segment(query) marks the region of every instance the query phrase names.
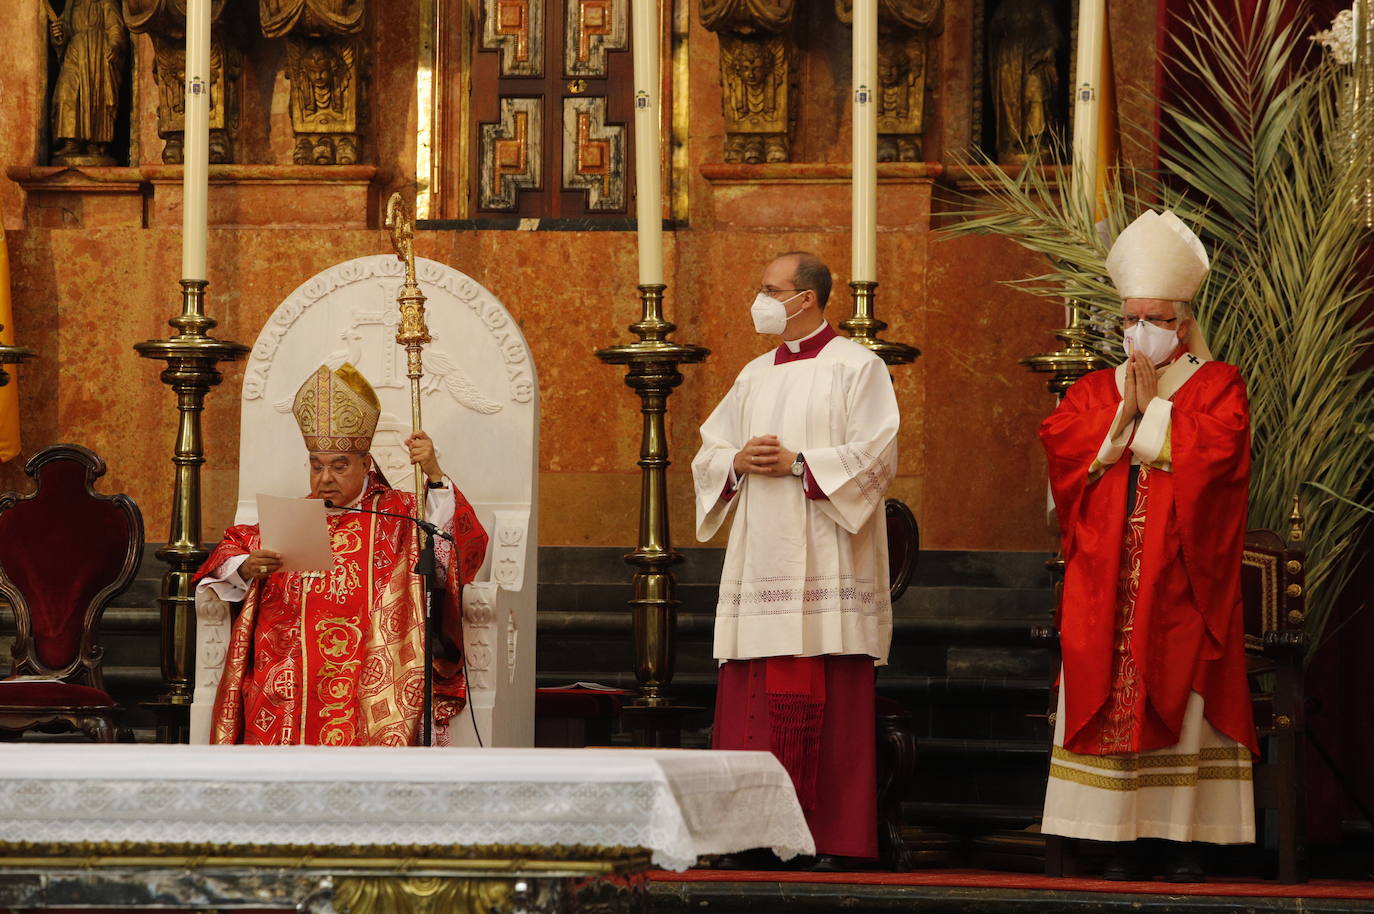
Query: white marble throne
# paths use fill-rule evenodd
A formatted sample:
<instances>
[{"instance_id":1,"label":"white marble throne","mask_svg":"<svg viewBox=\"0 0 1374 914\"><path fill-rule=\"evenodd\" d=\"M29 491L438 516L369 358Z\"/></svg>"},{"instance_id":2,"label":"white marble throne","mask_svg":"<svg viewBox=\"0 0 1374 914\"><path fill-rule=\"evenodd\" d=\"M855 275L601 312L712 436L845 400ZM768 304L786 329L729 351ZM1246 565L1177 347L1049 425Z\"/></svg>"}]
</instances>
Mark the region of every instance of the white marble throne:
<instances>
[{"instance_id":1,"label":"white marble throne","mask_svg":"<svg viewBox=\"0 0 1374 914\"><path fill-rule=\"evenodd\" d=\"M469 711L451 721L447 739L454 745L478 745L473 723L486 746L530 746L533 742L537 521L538 385L531 353L517 324L500 301L470 277L438 262L415 258L433 343L425 349L423 420L445 469L472 503L490 538L487 557L474 583L464 589L464 622L469 682ZM403 265L392 255L378 255L346 261L317 274L293 291L270 316L250 353L243 382L239 490L235 523L256 523L256 494L300 496L308 489L306 454L289 406L302 380L322 363L334 368L349 360L371 381L383 406L372 452L393 485L409 488L414 482L402 443L410 431L410 396L403 349L395 344L396 296L403 280ZM191 743L207 743L213 704L229 639L230 612L216 599L198 601L195 685L191 717Z\"/></svg>"}]
</instances>

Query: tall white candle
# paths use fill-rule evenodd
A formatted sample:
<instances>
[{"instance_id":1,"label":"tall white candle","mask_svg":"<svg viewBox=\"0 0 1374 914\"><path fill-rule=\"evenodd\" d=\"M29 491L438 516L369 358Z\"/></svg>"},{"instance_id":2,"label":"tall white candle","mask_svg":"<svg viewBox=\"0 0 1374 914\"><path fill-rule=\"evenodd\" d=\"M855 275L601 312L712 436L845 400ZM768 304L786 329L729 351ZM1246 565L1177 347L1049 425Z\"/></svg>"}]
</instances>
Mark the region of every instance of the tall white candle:
<instances>
[{"instance_id":1,"label":"tall white candle","mask_svg":"<svg viewBox=\"0 0 1374 914\"><path fill-rule=\"evenodd\" d=\"M877 37L878 15L877 0L853 0L853 53L852 249L851 281L876 281L876 222L877 108L876 95L878 46Z\"/></svg>"},{"instance_id":2,"label":"tall white candle","mask_svg":"<svg viewBox=\"0 0 1374 914\"><path fill-rule=\"evenodd\" d=\"M1073 137L1073 166L1074 182L1082 199L1095 202L1096 166L1099 150L1104 87L1103 80L1106 39L1106 21L1105 0L1080 0L1077 36Z\"/></svg>"},{"instance_id":3,"label":"tall white candle","mask_svg":"<svg viewBox=\"0 0 1374 914\"><path fill-rule=\"evenodd\" d=\"M641 285L663 284L663 261L659 75L659 45L660 33L657 0L632 0L633 48L635 172L637 207L639 281Z\"/></svg>"},{"instance_id":4,"label":"tall white candle","mask_svg":"<svg viewBox=\"0 0 1374 914\"><path fill-rule=\"evenodd\" d=\"M206 264L207 229L209 104L210 70L210 0L187 0L186 48L185 61L182 279L207 279Z\"/></svg>"}]
</instances>

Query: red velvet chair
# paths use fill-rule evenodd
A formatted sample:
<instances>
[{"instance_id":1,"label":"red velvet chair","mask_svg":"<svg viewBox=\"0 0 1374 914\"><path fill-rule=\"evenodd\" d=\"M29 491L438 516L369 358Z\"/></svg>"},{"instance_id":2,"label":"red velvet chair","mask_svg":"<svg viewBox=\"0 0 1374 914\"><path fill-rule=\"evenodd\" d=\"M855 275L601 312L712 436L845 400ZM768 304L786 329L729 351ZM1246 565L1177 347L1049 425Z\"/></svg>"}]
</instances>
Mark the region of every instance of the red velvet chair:
<instances>
[{"instance_id":1,"label":"red velvet chair","mask_svg":"<svg viewBox=\"0 0 1374 914\"><path fill-rule=\"evenodd\" d=\"M126 495L99 495L92 484L107 471L103 459L82 446L66 444L49 447L30 458L24 471L37 482L37 490L29 496L11 492L0 495L0 598L14 613L17 633L13 647L14 666L10 678L0 681L0 738L13 738L31 729L47 732L79 731L100 742L132 739L119 723L120 708L102 688L102 648L95 643L95 632L107 604L131 583L139 567L143 545L143 523L137 505Z\"/></svg>"}]
</instances>

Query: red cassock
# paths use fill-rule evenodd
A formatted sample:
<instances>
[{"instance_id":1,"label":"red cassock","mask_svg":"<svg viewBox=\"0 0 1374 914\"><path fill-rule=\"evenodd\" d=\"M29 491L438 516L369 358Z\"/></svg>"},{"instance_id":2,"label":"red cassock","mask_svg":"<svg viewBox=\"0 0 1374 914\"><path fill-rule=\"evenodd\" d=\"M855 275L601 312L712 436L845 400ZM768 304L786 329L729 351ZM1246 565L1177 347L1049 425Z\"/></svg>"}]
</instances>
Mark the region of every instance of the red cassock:
<instances>
[{"instance_id":1,"label":"red cassock","mask_svg":"<svg viewBox=\"0 0 1374 914\"><path fill-rule=\"evenodd\" d=\"M1040 430L1060 525L1066 565L1060 623L1064 685L1064 747L1078 754L1112 754L1155 750L1177 744L1190 691L1204 698L1206 719L1218 730L1255 751L1257 746L1245 667L1240 580L1250 468L1248 404L1243 381L1235 366L1207 361L1172 396L1169 470L1150 470L1141 571L1130 640L1136 662L1135 699L1144 703L1128 745L1104 752L1100 738L1114 687L1113 653L1116 639L1117 599L1130 479L1129 451L1094 480L1089 473L1122 399L1112 370L1095 371L1076 382Z\"/></svg>"},{"instance_id":2,"label":"red cassock","mask_svg":"<svg viewBox=\"0 0 1374 914\"><path fill-rule=\"evenodd\" d=\"M212 743L356 745L412 745L417 741L423 702L423 600L421 579L411 571L420 552L416 527L405 520L360 513L338 513L327 516L335 562L329 573L278 573L252 581L235 621L212 720ZM455 489L454 548L435 550L446 572L442 598L443 639L450 645L462 646L459 581L471 581L485 556L487 537L470 504ZM435 650L435 716L441 720L461 711L467 695L460 656L441 659ZM376 473L370 473L359 508L414 516L415 495L394 490ZM230 558L261 548L257 525L232 526L195 577L197 581Z\"/></svg>"}]
</instances>

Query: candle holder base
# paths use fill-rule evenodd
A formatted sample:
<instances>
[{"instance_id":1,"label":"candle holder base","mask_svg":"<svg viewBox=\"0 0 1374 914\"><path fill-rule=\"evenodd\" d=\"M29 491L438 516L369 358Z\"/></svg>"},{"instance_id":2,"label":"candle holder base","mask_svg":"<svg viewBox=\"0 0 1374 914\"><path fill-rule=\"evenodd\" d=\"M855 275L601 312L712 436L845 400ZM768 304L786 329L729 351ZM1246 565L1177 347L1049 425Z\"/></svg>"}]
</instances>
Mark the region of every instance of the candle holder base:
<instances>
[{"instance_id":1,"label":"candle holder base","mask_svg":"<svg viewBox=\"0 0 1374 914\"><path fill-rule=\"evenodd\" d=\"M1062 396L1073 383L1089 372L1107 367L1112 364L1103 354L1087 345L1095 338L1091 332L1078 325L1075 313L1075 320L1054 335L1068 344L1060 350L1028 356L1020 360L1020 364L1034 372L1052 374L1046 386L1053 395Z\"/></svg>"},{"instance_id":2,"label":"candle holder base","mask_svg":"<svg viewBox=\"0 0 1374 914\"><path fill-rule=\"evenodd\" d=\"M911 364L920 354L920 350L908 344L879 339L878 334L889 325L875 317L873 312L877 283L872 281L854 281L849 284L854 300L854 312L851 317L840 322L839 327L849 334L852 340L877 354L887 365Z\"/></svg>"}]
</instances>

